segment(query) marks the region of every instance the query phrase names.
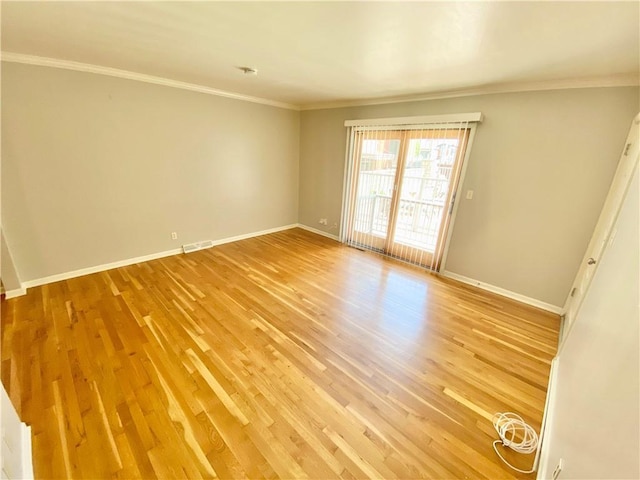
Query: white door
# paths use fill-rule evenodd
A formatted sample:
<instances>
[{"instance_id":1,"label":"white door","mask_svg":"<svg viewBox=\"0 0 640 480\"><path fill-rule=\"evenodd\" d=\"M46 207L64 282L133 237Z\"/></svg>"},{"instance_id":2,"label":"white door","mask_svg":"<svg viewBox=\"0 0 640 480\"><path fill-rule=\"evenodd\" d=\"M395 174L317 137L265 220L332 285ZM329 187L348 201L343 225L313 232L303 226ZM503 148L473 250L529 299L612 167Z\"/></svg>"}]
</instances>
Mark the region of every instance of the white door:
<instances>
[{"instance_id":1,"label":"white door","mask_svg":"<svg viewBox=\"0 0 640 480\"><path fill-rule=\"evenodd\" d=\"M640 114L638 114L632 122L631 128L623 149L621 157L608 194L593 234L579 269L564 307L565 319L562 341L565 339L578 312L604 250L615 234L613 230L623 200L628 189L635 169L638 162L640 147Z\"/></svg>"}]
</instances>

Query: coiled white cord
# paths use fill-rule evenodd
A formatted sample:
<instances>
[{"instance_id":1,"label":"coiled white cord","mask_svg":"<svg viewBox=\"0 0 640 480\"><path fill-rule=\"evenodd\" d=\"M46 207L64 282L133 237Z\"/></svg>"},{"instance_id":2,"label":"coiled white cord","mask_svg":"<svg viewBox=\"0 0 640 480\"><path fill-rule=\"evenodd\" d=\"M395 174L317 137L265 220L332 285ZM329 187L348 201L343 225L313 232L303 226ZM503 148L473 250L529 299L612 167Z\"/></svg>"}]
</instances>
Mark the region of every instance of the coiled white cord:
<instances>
[{"instance_id":1,"label":"coiled white cord","mask_svg":"<svg viewBox=\"0 0 640 480\"><path fill-rule=\"evenodd\" d=\"M537 451L538 445L538 436L534 429L529 425L517 414L510 412L504 413L496 413L493 418L493 425L501 440L493 441L493 447L496 453L504 463L514 470L524 474L533 473L537 467L537 455L532 469L527 471L519 469L510 464L500 453L496 447L501 442L503 446L508 447L519 453L530 454Z\"/></svg>"}]
</instances>

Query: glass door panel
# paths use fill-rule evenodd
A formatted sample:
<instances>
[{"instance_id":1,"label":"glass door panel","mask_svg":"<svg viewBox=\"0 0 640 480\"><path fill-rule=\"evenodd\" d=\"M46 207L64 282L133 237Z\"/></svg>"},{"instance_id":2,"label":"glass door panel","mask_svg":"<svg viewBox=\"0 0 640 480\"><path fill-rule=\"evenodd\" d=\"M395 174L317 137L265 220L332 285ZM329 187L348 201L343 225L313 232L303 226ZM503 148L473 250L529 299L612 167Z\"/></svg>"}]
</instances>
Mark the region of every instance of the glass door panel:
<instances>
[{"instance_id":1,"label":"glass door panel","mask_svg":"<svg viewBox=\"0 0 640 480\"><path fill-rule=\"evenodd\" d=\"M401 171L398 203L392 240L389 249L393 255L409 261L434 268L438 262L441 251L442 231L448 220L453 188L457 184L458 162L461 158L459 149L461 140L459 131L442 131L440 132L407 132L406 148Z\"/></svg>"},{"instance_id":2,"label":"glass door panel","mask_svg":"<svg viewBox=\"0 0 640 480\"><path fill-rule=\"evenodd\" d=\"M351 239L357 244L378 250L383 251L387 243L392 209L392 204L401 144L400 132L383 132L376 138L368 138L364 136L358 144L359 175L358 173L354 213L352 222Z\"/></svg>"}]
</instances>

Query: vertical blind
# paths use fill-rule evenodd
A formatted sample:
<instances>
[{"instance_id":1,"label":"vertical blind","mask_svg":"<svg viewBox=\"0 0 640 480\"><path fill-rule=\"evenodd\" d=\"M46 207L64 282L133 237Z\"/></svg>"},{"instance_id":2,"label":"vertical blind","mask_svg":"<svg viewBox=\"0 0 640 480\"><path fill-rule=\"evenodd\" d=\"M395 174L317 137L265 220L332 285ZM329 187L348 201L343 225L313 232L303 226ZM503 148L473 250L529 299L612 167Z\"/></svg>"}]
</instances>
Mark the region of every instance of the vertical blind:
<instances>
[{"instance_id":1,"label":"vertical blind","mask_svg":"<svg viewBox=\"0 0 640 480\"><path fill-rule=\"evenodd\" d=\"M441 267L450 231L449 225L455 203L456 192L476 124L483 118L480 113L346 121L345 125L348 129L341 235L341 241L351 246L370 250L436 271Z\"/></svg>"}]
</instances>

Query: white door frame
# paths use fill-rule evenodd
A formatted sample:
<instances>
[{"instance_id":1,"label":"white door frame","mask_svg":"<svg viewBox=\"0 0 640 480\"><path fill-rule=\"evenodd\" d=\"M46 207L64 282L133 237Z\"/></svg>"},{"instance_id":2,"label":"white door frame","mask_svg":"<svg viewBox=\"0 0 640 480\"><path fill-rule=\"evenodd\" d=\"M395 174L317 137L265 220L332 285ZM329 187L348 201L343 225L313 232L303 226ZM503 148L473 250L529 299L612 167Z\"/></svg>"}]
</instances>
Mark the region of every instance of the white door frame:
<instances>
[{"instance_id":1,"label":"white door frame","mask_svg":"<svg viewBox=\"0 0 640 480\"><path fill-rule=\"evenodd\" d=\"M594 231L575 278L563 309L565 315L561 341L559 350L561 350L574 322L598 265L605 250L615 235L614 226L624 199L638 164L640 153L640 112L633 120L613 179Z\"/></svg>"}]
</instances>

